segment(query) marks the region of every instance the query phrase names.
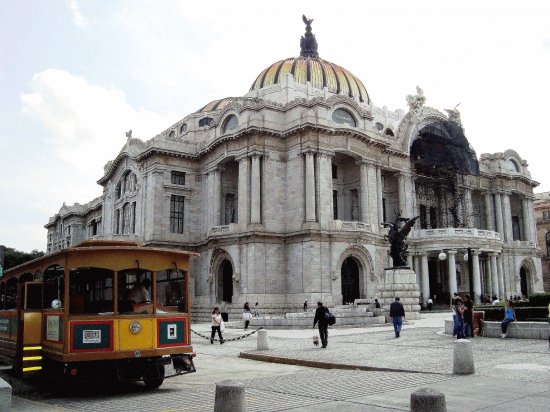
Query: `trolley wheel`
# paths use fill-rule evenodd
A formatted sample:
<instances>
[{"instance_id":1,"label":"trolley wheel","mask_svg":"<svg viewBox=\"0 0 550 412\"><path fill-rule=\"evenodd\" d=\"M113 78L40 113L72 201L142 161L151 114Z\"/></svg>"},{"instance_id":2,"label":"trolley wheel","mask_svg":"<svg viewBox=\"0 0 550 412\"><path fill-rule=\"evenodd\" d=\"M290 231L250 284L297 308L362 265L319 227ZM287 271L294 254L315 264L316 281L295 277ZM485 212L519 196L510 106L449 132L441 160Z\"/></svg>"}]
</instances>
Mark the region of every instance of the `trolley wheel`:
<instances>
[{"instance_id":1,"label":"trolley wheel","mask_svg":"<svg viewBox=\"0 0 550 412\"><path fill-rule=\"evenodd\" d=\"M154 364L147 368L144 374L143 379L145 385L147 389L155 389L161 386L164 380L165 373L165 369L164 365L160 365Z\"/></svg>"}]
</instances>

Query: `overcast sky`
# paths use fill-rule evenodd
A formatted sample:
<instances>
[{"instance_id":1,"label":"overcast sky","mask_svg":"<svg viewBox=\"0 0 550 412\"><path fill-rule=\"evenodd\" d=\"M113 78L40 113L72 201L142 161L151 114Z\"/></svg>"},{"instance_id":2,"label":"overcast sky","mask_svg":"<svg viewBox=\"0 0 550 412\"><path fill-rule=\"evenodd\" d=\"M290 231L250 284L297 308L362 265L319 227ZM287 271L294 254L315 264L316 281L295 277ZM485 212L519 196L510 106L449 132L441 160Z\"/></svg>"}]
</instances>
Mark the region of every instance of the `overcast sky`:
<instances>
[{"instance_id":1,"label":"overcast sky","mask_svg":"<svg viewBox=\"0 0 550 412\"><path fill-rule=\"evenodd\" d=\"M246 94L257 75L272 62L299 55L299 40L304 31L302 13L314 19L313 27L321 57L346 68L363 81L375 105L406 109L405 96L420 86L428 99L426 104L441 110L459 104L467 137L478 154L515 149L528 163L533 178L541 184L535 191L550 191L548 134L544 122L548 119L550 91L550 1L305 1L140 1L68 1L2 0L0 26L0 244L22 250L45 249L47 219L59 211L62 204L85 203L102 194L97 182L107 161L114 159L126 140L124 132L132 128L133 136L146 140L213 99Z\"/></svg>"}]
</instances>

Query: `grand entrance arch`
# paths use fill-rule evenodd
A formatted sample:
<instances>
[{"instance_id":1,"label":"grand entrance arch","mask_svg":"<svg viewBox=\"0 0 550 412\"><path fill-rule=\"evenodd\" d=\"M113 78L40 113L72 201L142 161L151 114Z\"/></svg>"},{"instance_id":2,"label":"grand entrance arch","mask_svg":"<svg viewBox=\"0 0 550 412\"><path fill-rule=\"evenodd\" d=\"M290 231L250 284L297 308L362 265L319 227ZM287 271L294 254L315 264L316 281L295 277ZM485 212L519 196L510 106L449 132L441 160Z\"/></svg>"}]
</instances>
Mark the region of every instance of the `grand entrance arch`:
<instances>
[{"instance_id":1,"label":"grand entrance arch","mask_svg":"<svg viewBox=\"0 0 550 412\"><path fill-rule=\"evenodd\" d=\"M228 259L224 259L219 266L219 272L217 277L218 281L217 296L218 300L225 302L231 303L233 295L233 267L231 263Z\"/></svg>"},{"instance_id":2,"label":"grand entrance arch","mask_svg":"<svg viewBox=\"0 0 550 412\"><path fill-rule=\"evenodd\" d=\"M360 299L360 270L359 265L357 261L354 257L350 256L344 260L341 269L341 287L343 300L343 304L353 303L355 299Z\"/></svg>"},{"instance_id":3,"label":"grand entrance arch","mask_svg":"<svg viewBox=\"0 0 550 412\"><path fill-rule=\"evenodd\" d=\"M527 271L524 265L520 269L520 287L521 295L528 296L528 288Z\"/></svg>"}]
</instances>

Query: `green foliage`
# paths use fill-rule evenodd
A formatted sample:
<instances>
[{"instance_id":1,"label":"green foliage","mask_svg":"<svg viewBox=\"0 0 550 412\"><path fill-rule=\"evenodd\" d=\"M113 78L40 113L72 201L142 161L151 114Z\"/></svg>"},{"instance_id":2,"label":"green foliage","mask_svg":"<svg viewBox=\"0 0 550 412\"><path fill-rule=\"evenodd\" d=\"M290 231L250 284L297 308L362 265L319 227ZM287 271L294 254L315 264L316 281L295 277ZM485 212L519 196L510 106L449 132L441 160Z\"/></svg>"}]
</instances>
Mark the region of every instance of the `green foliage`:
<instances>
[{"instance_id":1,"label":"green foliage","mask_svg":"<svg viewBox=\"0 0 550 412\"><path fill-rule=\"evenodd\" d=\"M29 253L24 252L11 248L6 248L4 262L4 271L27 262L43 256L46 254L37 250L34 250Z\"/></svg>"},{"instance_id":2,"label":"green foliage","mask_svg":"<svg viewBox=\"0 0 550 412\"><path fill-rule=\"evenodd\" d=\"M529 295L529 301L531 304L531 306L543 307L547 307L550 303L550 293L546 292L539 292L537 293L533 293Z\"/></svg>"}]
</instances>

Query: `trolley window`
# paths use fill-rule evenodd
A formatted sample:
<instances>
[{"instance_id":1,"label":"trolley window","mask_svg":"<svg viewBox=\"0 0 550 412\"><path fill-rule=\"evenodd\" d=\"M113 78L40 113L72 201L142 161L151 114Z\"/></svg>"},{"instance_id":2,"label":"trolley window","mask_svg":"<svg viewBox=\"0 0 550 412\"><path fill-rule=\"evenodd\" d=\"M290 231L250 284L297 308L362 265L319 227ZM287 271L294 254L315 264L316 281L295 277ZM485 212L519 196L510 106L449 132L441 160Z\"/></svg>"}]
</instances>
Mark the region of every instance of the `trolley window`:
<instances>
[{"instance_id":1,"label":"trolley window","mask_svg":"<svg viewBox=\"0 0 550 412\"><path fill-rule=\"evenodd\" d=\"M7 281L6 286L6 296L5 309L7 310L16 309L17 307L17 278L13 277Z\"/></svg>"},{"instance_id":2,"label":"trolley window","mask_svg":"<svg viewBox=\"0 0 550 412\"><path fill-rule=\"evenodd\" d=\"M5 300L6 288L6 284L5 282L1 282L0 285L0 309L4 309L5 307Z\"/></svg>"},{"instance_id":3,"label":"trolley window","mask_svg":"<svg viewBox=\"0 0 550 412\"><path fill-rule=\"evenodd\" d=\"M63 307L64 291L64 269L60 266L52 266L44 271L43 302L43 309L59 309Z\"/></svg>"},{"instance_id":4,"label":"trolley window","mask_svg":"<svg viewBox=\"0 0 550 412\"><path fill-rule=\"evenodd\" d=\"M42 309L42 282L38 282L34 281L35 282L26 282L24 290L25 290L25 303L24 310Z\"/></svg>"},{"instance_id":5,"label":"trolley window","mask_svg":"<svg viewBox=\"0 0 550 412\"><path fill-rule=\"evenodd\" d=\"M143 269L136 268L118 271L118 307L119 313L153 313L153 306L151 302L151 272Z\"/></svg>"},{"instance_id":6,"label":"trolley window","mask_svg":"<svg viewBox=\"0 0 550 412\"><path fill-rule=\"evenodd\" d=\"M168 269L157 272L157 308L163 311L172 311L187 312L186 291L186 280L185 271Z\"/></svg>"},{"instance_id":7,"label":"trolley window","mask_svg":"<svg viewBox=\"0 0 550 412\"><path fill-rule=\"evenodd\" d=\"M114 276L114 272L110 270L99 268L78 268L70 271L70 304L69 309L71 314L102 314L106 315L114 313L113 286Z\"/></svg>"}]
</instances>

